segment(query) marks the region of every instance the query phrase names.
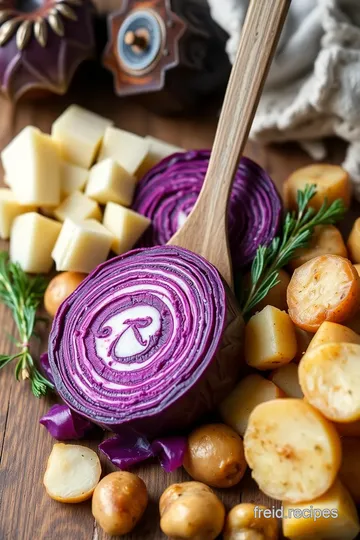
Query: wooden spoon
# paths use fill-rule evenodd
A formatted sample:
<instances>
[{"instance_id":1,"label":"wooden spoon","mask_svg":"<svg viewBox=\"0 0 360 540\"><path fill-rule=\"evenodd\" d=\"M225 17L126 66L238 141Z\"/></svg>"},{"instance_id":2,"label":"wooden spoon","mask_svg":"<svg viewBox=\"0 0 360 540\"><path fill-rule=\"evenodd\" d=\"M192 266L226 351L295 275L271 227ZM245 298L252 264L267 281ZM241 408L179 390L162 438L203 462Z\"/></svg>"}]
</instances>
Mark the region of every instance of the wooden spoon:
<instances>
[{"instance_id":1,"label":"wooden spoon","mask_svg":"<svg viewBox=\"0 0 360 540\"><path fill-rule=\"evenodd\" d=\"M224 279L233 290L232 265L228 242L227 225L227 205L235 173L244 148L270 64L280 35L290 2L290 0L251 0L243 27L239 46L235 62L233 66L221 112L206 177L200 194L192 211L182 227L167 243L186 248L204 257L218 269Z\"/></svg>"}]
</instances>

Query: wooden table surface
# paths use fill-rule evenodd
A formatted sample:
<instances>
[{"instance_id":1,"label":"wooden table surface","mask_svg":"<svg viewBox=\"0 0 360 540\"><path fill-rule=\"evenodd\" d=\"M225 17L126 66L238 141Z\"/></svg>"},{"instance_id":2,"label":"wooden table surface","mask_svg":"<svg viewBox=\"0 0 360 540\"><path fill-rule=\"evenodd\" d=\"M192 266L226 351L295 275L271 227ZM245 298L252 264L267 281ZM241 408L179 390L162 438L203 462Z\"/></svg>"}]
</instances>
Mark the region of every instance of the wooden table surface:
<instances>
[{"instance_id":1,"label":"wooden table surface","mask_svg":"<svg viewBox=\"0 0 360 540\"><path fill-rule=\"evenodd\" d=\"M47 459L54 441L38 421L42 415L55 401L54 396L39 400L32 396L28 383L14 381L14 365L8 365L0 373L0 540L104 540L108 538L94 522L89 501L78 505L66 505L53 501L46 495L42 482ZM131 101L122 101L114 96L110 84L76 84L66 97L52 97L44 101L13 106L0 98L0 150L25 126L32 124L49 133L52 123L68 104L74 102L114 120L117 126L142 135L149 134L185 148L202 148L211 146L216 127L216 118L168 119L157 117ZM150 503L142 521L133 533L123 538L127 540L160 540L164 537L159 528L158 502L160 494L171 483L190 479L182 469L168 476L156 463L135 470L146 482L150 496ZM294 146L266 148L249 142L245 153L254 159L267 170L279 186L292 170L312 160ZM236 487L230 490L217 490L228 509L241 501L265 502L265 498L257 492L248 476ZM6 308L0 305L0 353L9 353L13 350L8 335L14 333L14 325ZM336 142L331 145L329 161L338 162L343 151ZM45 333L41 343L33 342L34 357L47 349ZM114 468L102 458L103 473L109 473ZM96 450L99 440L84 442ZM7 242L1 242L1 249L7 249Z\"/></svg>"}]
</instances>

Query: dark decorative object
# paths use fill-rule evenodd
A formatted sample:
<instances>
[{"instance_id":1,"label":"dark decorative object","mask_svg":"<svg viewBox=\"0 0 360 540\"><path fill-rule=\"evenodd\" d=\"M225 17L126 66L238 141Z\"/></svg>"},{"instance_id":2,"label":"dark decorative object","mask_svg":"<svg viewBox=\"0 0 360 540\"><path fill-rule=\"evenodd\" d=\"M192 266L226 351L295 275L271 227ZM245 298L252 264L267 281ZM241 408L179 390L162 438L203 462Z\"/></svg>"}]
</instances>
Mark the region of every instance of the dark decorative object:
<instances>
[{"instance_id":1,"label":"dark decorative object","mask_svg":"<svg viewBox=\"0 0 360 540\"><path fill-rule=\"evenodd\" d=\"M205 104L207 97L222 96L230 71L230 65L225 50L227 35L211 18L206 0L150 0L145 2L138 0L128 0L122 3L122 8L108 16L108 28L109 40L104 53L103 64L113 73L116 93L120 96L141 94L144 101L159 112L181 112L185 109L191 110Z\"/></svg>"},{"instance_id":2,"label":"dark decorative object","mask_svg":"<svg viewBox=\"0 0 360 540\"><path fill-rule=\"evenodd\" d=\"M79 65L85 60L93 56L95 42L92 21L93 8L89 0L0 0L0 78L1 92L15 101L25 94L34 95L45 92L64 94L67 90L74 74Z\"/></svg>"}]
</instances>

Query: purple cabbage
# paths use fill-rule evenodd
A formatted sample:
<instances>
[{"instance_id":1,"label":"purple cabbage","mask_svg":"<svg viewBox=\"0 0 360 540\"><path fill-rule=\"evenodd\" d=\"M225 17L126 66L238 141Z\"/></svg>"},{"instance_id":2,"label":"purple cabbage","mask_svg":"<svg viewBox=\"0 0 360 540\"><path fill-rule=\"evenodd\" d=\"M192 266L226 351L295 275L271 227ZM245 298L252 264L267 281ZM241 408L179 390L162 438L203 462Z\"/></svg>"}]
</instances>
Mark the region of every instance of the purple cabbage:
<instances>
[{"instance_id":1,"label":"purple cabbage","mask_svg":"<svg viewBox=\"0 0 360 540\"><path fill-rule=\"evenodd\" d=\"M182 466L187 444L186 437L177 436L171 437L165 437L155 440L150 444L149 440L144 436L135 431L136 430L124 430L121 434L106 440L99 445L99 448L113 464L122 470L127 470L132 466L144 461L152 457L158 457L161 465L166 472L171 472Z\"/></svg>"},{"instance_id":2,"label":"purple cabbage","mask_svg":"<svg viewBox=\"0 0 360 540\"><path fill-rule=\"evenodd\" d=\"M49 410L40 420L40 424L44 425L45 427L54 438L61 441L79 439L83 438L88 431L93 427L90 421L71 410L67 405L61 404L54 404Z\"/></svg>"},{"instance_id":3,"label":"purple cabbage","mask_svg":"<svg viewBox=\"0 0 360 540\"><path fill-rule=\"evenodd\" d=\"M187 446L187 440L185 437L177 436L171 437L163 437L163 438L154 440L151 445L151 448L155 456L158 456L161 465L166 472L171 472L182 466Z\"/></svg>"},{"instance_id":4,"label":"purple cabbage","mask_svg":"<svg viewBox=\"0 0 360 540\"><path fill-rule=\"evenodd\" d=\"M49 381L54 385L54 381L50 366L49 361L48 353L47 352L40 354L40 365L44 374Z\"/></svg>"},{"instance_id":5,"label":"purple cabbage","mask_svg":"<svg viewBox=\"0 0 360 540\"><path fill-rule=\"evenodd\" d=\"M138 184L133 205L134 210L148 217L152 222L140 241L139 247L147 247L166 244L173 235L184 222L192 209L200 192L209 163L210 150L193 150L183 153L176 153L162 161L148 172ZM258 165L248 158L243 157L240 162L231 193L229 204L229 237L234 269L240 271L250 265L260 244L268 245L277 233L282 213L282 202L274 184L268 174Z\"/></svg>"},{"instance_id":6,"label":"purple cabbage","mask_svg":"<svg viewBox=\"0 0 360 540\"><path fill-rule=\"evenodd\" d=\"M133 429L151 438L168 433L175 427L179 430L188 427L201 416L215 408L235 385L241 367L242 319L232 295L226 294L224 285L217 270L203 258L184 249L172 246L162 246L143 250L139 249L114 258L97 267L61 305L54 319L49 341L49 360L56 388L61 397L73 410L105 428L121 433L125 427Z\"/></svg>"}]
</instances>

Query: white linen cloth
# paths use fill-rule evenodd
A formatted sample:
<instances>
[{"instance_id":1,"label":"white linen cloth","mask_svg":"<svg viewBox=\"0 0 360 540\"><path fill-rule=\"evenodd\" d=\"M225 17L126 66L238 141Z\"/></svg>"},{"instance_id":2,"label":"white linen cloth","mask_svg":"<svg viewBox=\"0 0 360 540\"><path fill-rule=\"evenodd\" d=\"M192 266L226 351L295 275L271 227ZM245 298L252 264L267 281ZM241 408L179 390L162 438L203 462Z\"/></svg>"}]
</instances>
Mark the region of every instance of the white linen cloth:
<instances>
[{"instance_id":1,"label":"white linen cloth","mask_svg":"<svg viewBox=\"0 0 360 540\"><path fill-rule=\"evenodd\" d=\"M319 160L326 160L326 151L322 139L327 136L337 135L349 143L344 165L353 180L355 196L360 200L360 0L293 0L251 131L251 137L262 142L298 141L313 158ZM208 0L213 18L231 35L226 46L230 61L234 60L240 35L249 0ZM267 0L254 0L262 3Z\"/></svg>"}]
</instances>

